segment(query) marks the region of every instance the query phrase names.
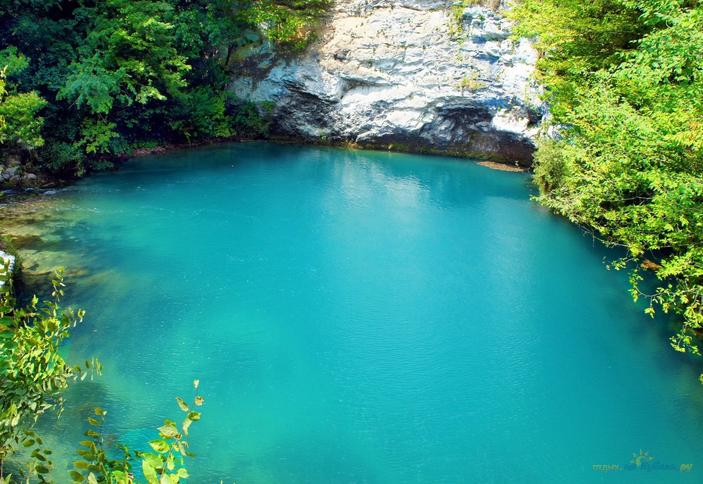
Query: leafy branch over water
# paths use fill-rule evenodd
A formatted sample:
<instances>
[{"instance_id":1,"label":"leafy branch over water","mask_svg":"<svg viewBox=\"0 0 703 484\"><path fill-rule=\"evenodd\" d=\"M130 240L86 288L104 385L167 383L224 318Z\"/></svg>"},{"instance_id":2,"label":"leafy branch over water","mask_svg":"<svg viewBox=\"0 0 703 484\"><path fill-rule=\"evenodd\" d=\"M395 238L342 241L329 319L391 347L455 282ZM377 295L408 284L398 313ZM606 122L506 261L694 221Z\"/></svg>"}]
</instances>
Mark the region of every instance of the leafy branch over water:
<instances>
[{"instance_id":1,"label":"leafy branch over water","mask_svg":"<svg viewBox=\"0 0 703 484\"><path fill-rule=\"evenodd\" d=\"M163 425L158 428L159 437L148 442L153 452L131 451L125 446L118 443L117 449L122 455L116 459L111 459L105 445L105 440L102 429L107 413L103 408L95 408L95 417L88 417L91 428L84 433L89 439L80 442L81 448L77 451L83 460L76 461L70 475L74 482L130 484L135 482L132 461L140 462L141 471L149 484L178 483L180 479L189 478L188 470L184 467L186 457L192 456L186 439L192 423L200 420L201 413L192 409L182 398L176 397L178 406L185 415L179 427L175 421L165 420ZM205 400L196 393L192 403L193 408L202 406ZM198 390L199 380L194 380L194 390Z\"/></svg>"},{"instance_id":2,"label":"leafy branch over water","mask_svg":"<svg viewBox=\"0 0 703 484\"><path fill-rule=\"evenodd\" d=\"M558 135L543 138L536 153L535 180L540 188L539 202L591 232L608 246L622 246L628 254L610 266L630 271L632 298L647 300L646 313L653 316L657 310L679 316L679 329L670 341L675 350L700 355L703 332L703 122L703 4L689 0L519 0L509 14L518 24L516 35L535 37L540 54L538 77L544 85ZM652 283L653 290L644 289Z\"/></svg>"},{"instance_id":3,"label":"leafy branch over water","mask_svg":"<svg viewBox=\"0 0 703 484\"><path fill-rule=\"evenodd\" d=\"M31 448L36 444L41 445L41 440L36 438L31 430L37 419L49 411L54 411L60 414L63 408L63 394L70 382L84 379L89 375L100 372L101 367L97 360L87 360L83 366L68 364L59 353L60 344L70 335L70 330L83 321L84 311L62 310L59 304L65 288L62 272L57 271L52 282L51 298L41 303L35 295L26 307L17 308L15 300L9 292L0 295L0 465L20 447ZM45 464L37 464L32 469L39 474L46 474L50 463L39 449L31 455Z\"/></svg>"},{"instance_id":4,"label":"leafy branch over water","mask_svg":"<svg viewBox=\"0 0 703 484\"><path fill-rule=\"evenodd\" d=\"M53 452L34 429L39 417L49 413L61 414L64 403L63 394L70 384L101 373L101 364L95 359L87 360L82 366L68 364L59 352L60 346L69 336L72 329L84 320L85 310L62 309L60 303L65 287L62 271L57 271L51 282L51 298L41 302L35 295L26 307L18 307L17 302L8 289L0 293L0 484L9 484L13 482L51 482ZM75 461L69 478L74 482L129 484L138 482L133 471L133 462L139 463L139 470L149 484L178 483L180 479L189 477L184 465L186 457L192 456L187 439L192 424L202 418L199 409L204 403L203 397L198 394L199 380L194 380L194 395L190 404L178 396L175 400L183 414L180 424L168 419L158 429L158 437L148 442L151 451L129 450L125 445L117 444L114 449L107 446L103 426L107 413L103 408L95 408L93 416L88 418L89 429L85 432L86 440L81 441L78 453L80 460Z\"/></svg>"}]
</instances>

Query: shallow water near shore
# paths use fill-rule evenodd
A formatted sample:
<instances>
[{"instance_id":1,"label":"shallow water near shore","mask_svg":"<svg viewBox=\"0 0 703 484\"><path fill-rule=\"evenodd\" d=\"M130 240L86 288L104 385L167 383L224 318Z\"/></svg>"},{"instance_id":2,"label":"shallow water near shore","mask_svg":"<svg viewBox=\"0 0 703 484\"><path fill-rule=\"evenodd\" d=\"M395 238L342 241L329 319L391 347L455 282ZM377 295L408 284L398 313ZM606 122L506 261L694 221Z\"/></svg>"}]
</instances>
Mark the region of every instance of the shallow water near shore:
<instances>
[{"instance_id":1,"label":"shallow water near shore","mask_svg":"<svg viewBox=\"0 0 703 484\"><path fill-rule=\"evenodd\" d=\"M163 418L179 418L174 396L191 397L191 381L199 377L204 398L203 419L192 426L191 449L199 455L188 464L192 482L285 483L636 482L702 482L703 465L703 388L697 381L697 368L668 347L666 322L647 319L628 297L625 275L607 271L601 260L611 254L575 228L529 201L531 189L527 174L501 172L451 158L246 142L134 159L118 172L96 175L52 196L23 249L32 266L74 265L68 302L88 309L87 321L76 330L65 353L70 360L97 356L106 367L103 377L77 385L69 394L66 413L46 430L53 442L76 443L92 406L107 408L109 430L132 447L144 447ZM31 259L51 248L50 260ZM635 458L642 450L655 459Z\"/></svg>"}]
</instances>

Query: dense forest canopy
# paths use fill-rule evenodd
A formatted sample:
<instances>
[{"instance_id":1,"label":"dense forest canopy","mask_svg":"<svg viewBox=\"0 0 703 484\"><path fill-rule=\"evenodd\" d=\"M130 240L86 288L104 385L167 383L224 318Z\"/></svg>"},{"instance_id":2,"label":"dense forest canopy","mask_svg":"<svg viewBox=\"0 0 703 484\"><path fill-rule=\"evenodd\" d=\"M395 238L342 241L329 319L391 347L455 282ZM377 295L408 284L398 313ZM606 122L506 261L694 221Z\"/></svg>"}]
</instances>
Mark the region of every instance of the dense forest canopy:
<instances>
[{"instance_id":1,"label":"dense forest canopy","mask_svg":"<svg viewBox=\"0 0 703 484\"><path fill-rule=\"evenodd\" d=\"M510 14L518 23L517 35L536 37L540 54L539 79L544 86L558 135L543 139L536 154L535 178L541 190L540 202L594 233L608 244L625 247L628 255L614 264L615 268L630 268L634 299L645 297L649 302L647 312L653 315L656 308L677 313L683 322L671 342L675 349L700 354L699 344L703 323L703 6L696 0L521 0Z\"/></svg>"},{"instance_id":2,"label":"dense forest canopy","mask_svg":"<svg viewBox=\"0 0 703 484\"><path fill-rule=\"evenodd\" d=\"M88 169L108 165L115 156L130 153L133 149L167 143L192 142L237 135L256 136L266 131L267 123L262 115L266 108L235 99L226 90L237 61L251 47L270 41L280 51L298 51L314 39L316 23L328 5L328 0L136 0L71 1L59 0L1 0L0 8L0 155L20 157L25 162L60 175L81 175Z\"/></svg>"}]
</instances>

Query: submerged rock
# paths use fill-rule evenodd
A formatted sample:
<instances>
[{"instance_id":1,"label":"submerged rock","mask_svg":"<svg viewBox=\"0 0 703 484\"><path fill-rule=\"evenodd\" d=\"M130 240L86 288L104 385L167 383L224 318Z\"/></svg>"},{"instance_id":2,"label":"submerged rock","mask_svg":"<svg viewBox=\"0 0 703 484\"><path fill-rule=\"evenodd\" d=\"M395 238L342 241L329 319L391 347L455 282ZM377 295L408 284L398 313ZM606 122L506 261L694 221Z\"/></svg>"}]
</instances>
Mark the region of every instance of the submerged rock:
<instances>
[{"instance_id":1,"label":"submerged rock","mask_svg":"<svg viewBox=\"0 0 703 484\"><path fill-rule=\"evenodd\" d=\"M514 41L509 38L511 24L498 13L483 6L462 7L444 0L353 0L338 1L317 42L302 55L294 58L276 57L266 46L248 57L231 89L239 97L253 101L275 103L272 128L274 133L315 141L350 142L362 145L413 151L443 152L519 164L527 167L531 162L535 136L543 113L537 90L530 80L538 54L527 40Z\"/></svg>"}]
</instances>

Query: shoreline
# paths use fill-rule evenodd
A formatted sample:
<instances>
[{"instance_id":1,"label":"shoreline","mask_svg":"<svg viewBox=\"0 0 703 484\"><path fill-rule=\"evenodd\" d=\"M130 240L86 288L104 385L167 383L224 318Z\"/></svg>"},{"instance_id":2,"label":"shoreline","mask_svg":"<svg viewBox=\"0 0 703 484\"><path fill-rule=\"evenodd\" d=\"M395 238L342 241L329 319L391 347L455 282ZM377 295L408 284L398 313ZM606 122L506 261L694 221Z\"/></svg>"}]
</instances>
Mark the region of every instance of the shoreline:
<instances>
[{"instance_id":1,"label":"shoreline","mask_svg":"<svg viewBox=\"0 0 703 484\"><path fill-rule=\"evenodd\" d=\"M130 159L162 154L208 146L213 146L231 143L243 143L260 141L281 144L293 144L330 147L354 150L379 151L413 154L428 156L440 156L472 162L480 166L499 171L519 173L529 173L531 168L519 164L487 158L471 152L450 149L432 148L422 149L410 146L395 144L382 145L378 144L366 144L349 141L312 140L279 135L266 138L254 138L238 137L215 139L193 143L166 143L147 148L136 148L128 155L120 155L113 158L113 167L100 171L91 171L83 177L61 178L45 174L41 174L46 183L36 186L8 186L0 187L0 206L2 206L5 197L11 198L19 195L46 194L50 191L64 188L73 184L78 180L102 172L119 171L120 165Z\"/></svg>"},{"instance_id":2,"label":"shoreline","mask_svg":"<svg viewBox=\"0 0 703 484\"><path fill-rule=\"evenodd\" d=\"M526 173L528 169L513 165L487 160L482 160L454 153L438 150L428 153L415 150L404 150L399 146L367 146L349 142L338 142L306 140L298 138L282 136L274 136L267 138L246 138L238 137L210 140L204 142L183 144L167 143L152 147L135 149L129 156L122 156L115 159L113 168L102 171L93 171L80 178L56 178L41 186L31 187L19 187L0 189L0 240L4 237L9 240L31 238L33 237L23 233L27 226L37 224L31 222L32 215L41 211L40 207L50 202L51 197L61 191L72 186L82 178L90 177L96 174L120 170L126 161L151 155L159 155L197 148L235 143L265 142L283 145L293 145L327 147L351 150L407 153L425 156L454 158L460 161L470 162L483 167L498 171L517 173ZM8 254L15 256L14 265L14 273L19 275L20 263L16 255L24 249L22 242L18 242L18 247L11 247L15 251ZM34 273L38 268L35 262L29 262L29 273ZM42 274L45 272L40 270L36 274ZM18 231L17 227L25 227ZM0 243L0 251L4 247Z\"/></svg>"},{"instance_id":3,"label":"shoreline","mask_svg":"<svg viewBox=\"0 0 703 484\"><path fill-rule=\"evenodd\" d=\"M160 154L208 146L213 146L230 143L266 142L285 145L289 144L338 148L350 150L369 151L378 151L394 153L417 154L415 155L447 157L474 163L480 166L499 171L518 173L529 173L532 168L520 165L516 162L498 161L477 156L473 156L468 152L439 149L405 149L404 145L390 144L386 146L374 144L362 144L350 141L319 141L278 135L265 138L232 138L212 140L189 144L164 144L149 148L136 149L130 156L123 157L122 160Z\"/></svg>"}]
</instances>

